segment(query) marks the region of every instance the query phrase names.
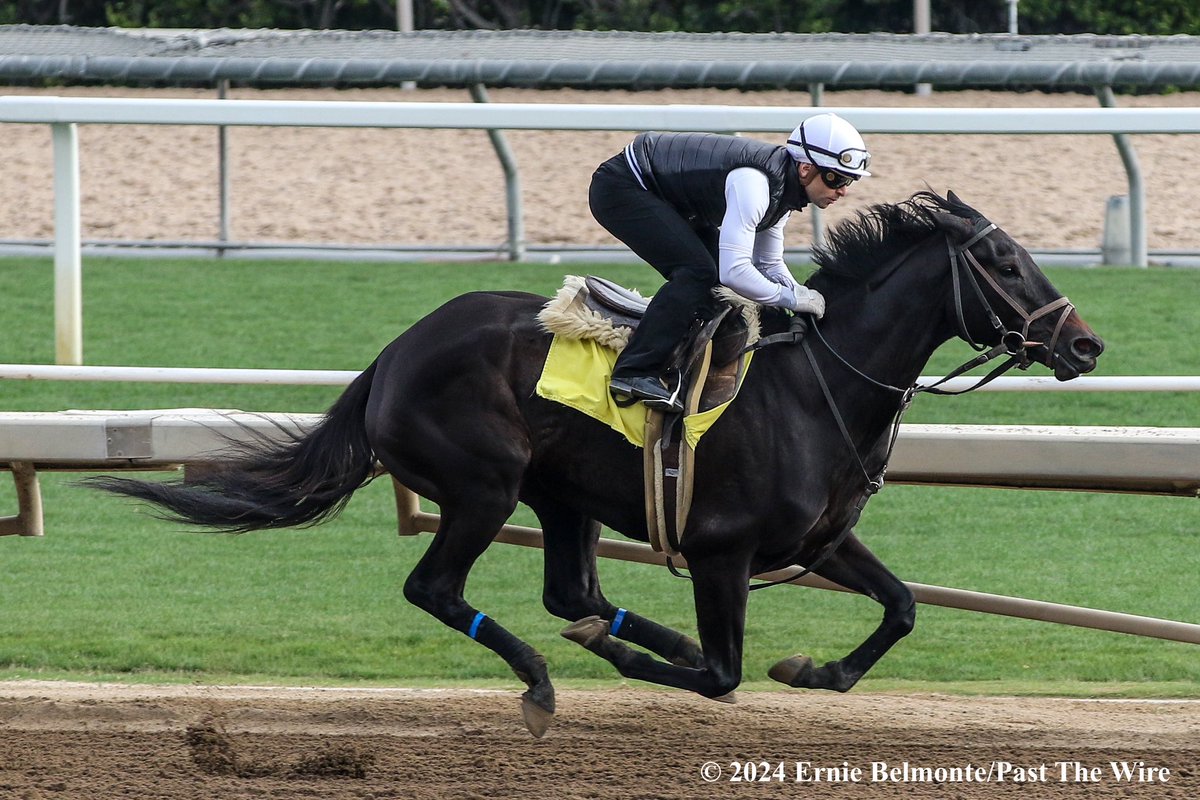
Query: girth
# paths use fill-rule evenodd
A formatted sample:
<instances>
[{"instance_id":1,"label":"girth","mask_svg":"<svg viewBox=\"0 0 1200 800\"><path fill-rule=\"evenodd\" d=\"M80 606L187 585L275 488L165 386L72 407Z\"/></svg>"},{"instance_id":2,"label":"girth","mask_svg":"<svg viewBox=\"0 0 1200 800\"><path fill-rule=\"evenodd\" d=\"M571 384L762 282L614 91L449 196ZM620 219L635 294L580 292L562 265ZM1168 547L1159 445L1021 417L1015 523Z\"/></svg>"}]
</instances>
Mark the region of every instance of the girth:
<instances>
[{"instance_id":1,"label":"girth","mask_svg":"<svg viewBox=\"0 0 1200 800\"><path fill-rule=\"evenodd\" d=\"M716 316L702 327L695 337L690 338L679 368L686 388L683 414L669 414L651 408L647 412L643 457L647 524L650 543L655 550L675 556L679 552L693 497L695 453L684 434L683 418L712 409L734 398L749 360L744 337L724 337L736 339L730 358L719 350L729 350L729 340L721 344L716 334L729 324L732 307L725 303Z\"/></svg>"}]
</instances>

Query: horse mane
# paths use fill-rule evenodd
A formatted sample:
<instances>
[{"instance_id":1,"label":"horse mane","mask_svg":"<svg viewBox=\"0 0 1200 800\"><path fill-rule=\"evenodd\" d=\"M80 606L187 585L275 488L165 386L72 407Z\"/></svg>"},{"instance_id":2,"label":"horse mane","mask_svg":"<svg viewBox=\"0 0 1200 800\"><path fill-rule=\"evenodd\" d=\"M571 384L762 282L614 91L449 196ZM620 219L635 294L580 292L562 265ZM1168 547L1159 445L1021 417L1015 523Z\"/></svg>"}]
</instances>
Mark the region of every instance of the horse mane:
<instances>
[{"instance_id":1,"label":"horse mane","mask_svg":"<svg viewBox=\"0 0 1200 800\"><path fill-rule=\"evenodd\" d=\"M812 279L832 278L857 283L867 280L894 256L923 240L944 226L937 216L940 212L970 220L980 219L983 215L961 201L951 191L946 199L931 191L919 191L906 200L896 204L876 204L839 224L830 234L826 245L813 249L813 260L819 269L813 274Z\"/></svg>"}]
</instances>

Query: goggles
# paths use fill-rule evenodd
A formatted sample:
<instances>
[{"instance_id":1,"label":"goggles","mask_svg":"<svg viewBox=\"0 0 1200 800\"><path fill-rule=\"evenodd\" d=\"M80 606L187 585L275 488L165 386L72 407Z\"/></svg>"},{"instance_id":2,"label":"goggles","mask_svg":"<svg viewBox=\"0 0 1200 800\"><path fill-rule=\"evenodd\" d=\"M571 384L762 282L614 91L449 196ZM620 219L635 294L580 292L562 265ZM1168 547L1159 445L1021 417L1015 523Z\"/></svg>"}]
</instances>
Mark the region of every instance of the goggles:
<instances>
[{"instance_id":1,"label":"goggles","mask_svg":"<svg viewBox=\"0 0 1200 800\"><path fill-rule=\"evenodd\" d=\"M807 143L803 125L800 125L800 142L789 138L786 143L801 147L808 155L811 162L816 163L812 156L812 151L835 159L839 165L856 170L866 170L872 160L870 154L867 150L860 148L848 148L836 153L826 149Z\"/></svg>"},{"instance_id":2,"label":"goggles","mask_svg":"<svg viewBox=\"0 0 1200 800\"><path fill-rule=\"evenodd\" d=\"M827 187L833 190L844 188L849 186L857 180L857 176L853 176L830 169L819 169L819 174L822 180Z\"/></svg>"}]
</instances>

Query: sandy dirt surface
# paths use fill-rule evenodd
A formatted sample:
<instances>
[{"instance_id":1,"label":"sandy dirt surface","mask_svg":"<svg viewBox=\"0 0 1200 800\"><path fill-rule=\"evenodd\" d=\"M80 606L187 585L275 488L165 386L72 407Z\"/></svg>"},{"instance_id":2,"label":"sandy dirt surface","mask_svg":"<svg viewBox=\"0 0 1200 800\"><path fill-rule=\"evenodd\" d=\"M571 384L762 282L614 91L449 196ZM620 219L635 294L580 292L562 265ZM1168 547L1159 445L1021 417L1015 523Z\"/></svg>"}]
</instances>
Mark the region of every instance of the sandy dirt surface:
<instances>
[{"instance_id":1,"label":"sandy dirt surface","mask_svg":"<svg viewBox=\"0 0 1200 800\"><path fill-rule=\"evenodd\" d=\"M1050 797L1195 798L1200 792L1200 703L1189 701L1105 701L872 694L742 693L736 706L716 703L685 694L620 687L609 691L560 691L556 721L542 740L534 740L522 727L516 691L159 687L22 682L0 684L0 796L14 800L152 798L326 798L438 800L510 797L557 798L853 797L974 798ZM734 779L767 775L771 780L750 784Z\"/></svg>"},{"instance_id":2,"label":"sandy dirt surface","mask_svg":"<svg viewBox=\"0 0 1200 800\"><path fill-rule=\"evenodd\" d=\"M232 212L231 238L239 241L422 245L436 244L501 246L506 237L503 174L484 131L248 128L229 129ZM1102 239L1106 198L1128 192L1125 174L1112 138L1106 135L1012 136L984 135L870 135L874 177L857 185L851 195L825 215L830 224L868 203L897 201L928 185L942 193L951 188L1030 248L1098 248ZM217 130L203 127L86 125L80 130L84 238L213 241L218 235ZM506 133L520 168L527 240L534 244L616 244L591 218L586 199L591 170L626 144L631 133L512 131ZM1148 243L1152 250L1199 249L1200 150L1188 136L1143 135L1131 137L1146 179ZM0 238L50 238L53 229L51 136L47 125L4 125L5 168L0 171ZM496 89L490 95L492 102L768 105L806 107L812 102L808 93L701 90L633 93ZM1097 99L1087 94L944 92L927 97L875 91L825 92L825 106L1026 107L1097 107ZM465 90L233 90L231 98L470 102ZM46 90L8 87L4 94L214 98L213 90L62 89ZM1200 92L1117 99L1128 107L1198 106ZM812 227L799 216L790 225L789 246L808 244ZM744 132L762 139L783 139L778 133Z\"/></svg>"}]
</instances>

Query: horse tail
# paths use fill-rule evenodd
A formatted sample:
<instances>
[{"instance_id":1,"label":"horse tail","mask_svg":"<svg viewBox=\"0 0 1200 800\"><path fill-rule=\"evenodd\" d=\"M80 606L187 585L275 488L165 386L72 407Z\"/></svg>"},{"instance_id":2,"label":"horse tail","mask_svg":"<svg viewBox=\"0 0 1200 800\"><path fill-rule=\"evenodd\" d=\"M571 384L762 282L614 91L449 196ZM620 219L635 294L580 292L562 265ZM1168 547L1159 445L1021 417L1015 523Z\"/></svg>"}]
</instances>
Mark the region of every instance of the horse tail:
<instances>
[{"instance_id":1,"label":"horse tail","mask_svg":"<svg viewBox=\"0 0 1200 800\"><path fill-rule=\"evenodd\" d=\"M225 454L230 458L194 480L148 481L108 477L90 479L84 482L93 488L142 500L159 507L161 518L231 532L315 525L337 516L354 492L372 479L375 459L366 431L365 411L376 367L374 363L351 383L315 428L303 436L280 429L283 438L256 433L251 441L233 443Z\"/></svg>"}]
</instances>

